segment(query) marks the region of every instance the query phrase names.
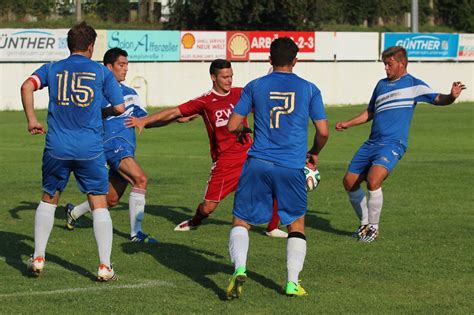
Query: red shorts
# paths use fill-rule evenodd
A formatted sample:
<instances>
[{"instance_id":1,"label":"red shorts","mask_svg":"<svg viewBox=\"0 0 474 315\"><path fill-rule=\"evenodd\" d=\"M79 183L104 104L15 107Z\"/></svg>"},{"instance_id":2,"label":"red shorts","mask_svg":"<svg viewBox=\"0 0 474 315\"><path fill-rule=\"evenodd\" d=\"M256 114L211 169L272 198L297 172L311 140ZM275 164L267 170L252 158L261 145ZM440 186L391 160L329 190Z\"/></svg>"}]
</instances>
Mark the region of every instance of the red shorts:
<instances>
[{"instance_id":1,"label":"red shorts","mask_svg":"<svg viewBox=\"0 0 474 315\"><path fill-rule=\"evenodd\" d=\"M218 159L211 168L211 172L210 177L207 183L207 186L205 191L204 200L219 202L229 194L235 191L237 187L241 171L246 159L246 155L238 159Z\"/></svg>"}]
</instances>

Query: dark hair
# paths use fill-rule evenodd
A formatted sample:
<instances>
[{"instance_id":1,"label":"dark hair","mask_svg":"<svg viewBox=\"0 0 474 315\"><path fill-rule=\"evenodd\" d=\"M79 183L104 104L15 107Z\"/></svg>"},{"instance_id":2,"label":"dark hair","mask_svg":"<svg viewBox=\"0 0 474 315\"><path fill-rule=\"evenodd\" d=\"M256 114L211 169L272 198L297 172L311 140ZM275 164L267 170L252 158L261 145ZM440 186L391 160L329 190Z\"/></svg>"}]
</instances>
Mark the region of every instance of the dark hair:
<instances>
[{"instance_id":1,"label":"dark hair","mask_svg":"<svg viewBox=\"0 0 474 315\"><path fill-rule=\"evenodd\" d=\"M116 47L114 48L108 49L104 55L103 60L103 64L105 65L109 64L113 65L117 60L120 56L128 57L128 53L124 50L120 48Z\"/></svg>"},{"instance_id":2,"label":"dark hair","mask_svg":"<svg viewBox=\"0 0 474 315\"><path fill-rule=\"evenodd\" d=\"M81 51L86 51L89 45L95 43L97 35L96 31L84 21L80 23L75 25L68 31L67 40L67 44L69 49L71 53Z\"/></svg>"},{"instance_id":3,"label":"dark hair","mask_svg":"<svg viewBox=\"0 0 474 315\"><path fill-rule=\"evenodd\" d=\"M393 46L388 48L382 52L382 60L389 58L393 56L396 61L404 63L405 63L406 66L408 62L407 53L404 47L400 46Z\"/></svg>"},{"instance_id":4,"label":"dark hair","mask_svg":"<svg viewBox=\"0 0 474 315\"><path fill-rule=\"evenodd\" d=\"M223 59L216 59L211 63L209 71L211 75L213 75L212 74L217 76L218 72L218 70L224 69L231 68L231 62Z\"/></svg>"},{"instance_id":5,"label":"dark hair","mask_svg":"<svg viewBox=\"0 0 474 315\"><path fill-rule=\"evenodd\" d=\"M299 50L297 46L293 40L287 37L281 37L283 38L278 38L274 40L271 44L270 49L271 62L273 66L283 66L290 65L295 58Z\"/></svg>"}]
</instances>

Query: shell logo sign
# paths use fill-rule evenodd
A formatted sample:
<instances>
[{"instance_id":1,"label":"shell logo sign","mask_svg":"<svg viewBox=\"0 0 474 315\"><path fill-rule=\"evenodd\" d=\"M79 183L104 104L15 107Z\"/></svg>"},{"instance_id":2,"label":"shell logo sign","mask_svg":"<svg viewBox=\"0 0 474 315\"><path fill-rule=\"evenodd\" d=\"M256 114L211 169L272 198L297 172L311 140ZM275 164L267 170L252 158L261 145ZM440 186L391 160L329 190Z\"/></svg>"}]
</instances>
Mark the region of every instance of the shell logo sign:
<instances>
[{"instance_id":1,"label":"shell logo sign","mask_svg":"<svg viewBox=\"0 0 474 315\"><path fill-rule=\"evenodd\" d=\"M249 60L250 43L248 33L246 32L227 32L227 59L234 60Z\"/></svg>"},{"instance_id":2,"label":"shell logo sign","mask_svg":"<svg viewBox=\"0 0 474 315\"><path fill-rule=\"evenodd\" d=\"M196 41L194 35L190 33L186 33L182 36L181 41L184 49L189 49L193 48L194 45Z\"/></svg>"}]
</instances>

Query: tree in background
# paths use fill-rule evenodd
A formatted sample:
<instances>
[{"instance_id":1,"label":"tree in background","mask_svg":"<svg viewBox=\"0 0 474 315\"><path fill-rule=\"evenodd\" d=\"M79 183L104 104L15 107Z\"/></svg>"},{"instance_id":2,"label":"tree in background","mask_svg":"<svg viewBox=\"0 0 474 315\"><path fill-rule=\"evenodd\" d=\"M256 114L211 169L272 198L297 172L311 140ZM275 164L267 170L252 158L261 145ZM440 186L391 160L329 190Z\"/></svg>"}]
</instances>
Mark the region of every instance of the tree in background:
<instances>
[{"instance_id":1,"label":"tree in background","mask_svg":"<svg viewBox=\"0 0 474 315\"><path fill-rule=\"evenodd\" d=\"M435 2L435 6L436 10L435 14L438 19L445 24L457 30L470 33L474 32L474 1L470 0L439 0Z\"/></svg>"}]
</instances>

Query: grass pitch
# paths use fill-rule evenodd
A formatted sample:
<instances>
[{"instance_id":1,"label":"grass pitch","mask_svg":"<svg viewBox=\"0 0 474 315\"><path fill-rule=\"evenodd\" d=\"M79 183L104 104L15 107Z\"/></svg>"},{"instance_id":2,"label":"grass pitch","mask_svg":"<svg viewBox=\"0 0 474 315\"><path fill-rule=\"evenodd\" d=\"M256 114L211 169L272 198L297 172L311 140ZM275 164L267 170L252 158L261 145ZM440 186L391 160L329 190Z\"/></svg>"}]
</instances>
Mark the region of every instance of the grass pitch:
<instances>
[{"instance_id":1,"label":"grass pitch","mask_svg":"<svg viewBox=\"0 0 474 315\"><path fill-rule=\"evenodd\" d=\"M359 243L349 235L359 225L340 182L352 155L369 134L369 124L353 128L341 133L331 132L330 139L320 158L321 186L309 195L307 221L308 252L301 278L309 296L302 298L286 298L281 292L286 280L286 240L264 237L264 227L255 227L250 233L250 248L248 260L248 279L241 300L225 301L225 289L232 270L227 249L233 194L222 202L214 215L195 231L178 233L173 231L174 226L192 215L203 194L210 167L209 146L201 119L185 125L176 124L163 128L146 130L138 139L137 158L149 176L144 231L158 238L159 245L141 245L128 242L129 223L127 206L128 190L119 206L111 211L114 227L113 263L120 280L113 283L98 283L93 280L98 264L90 217L83 217L75 231L66 231L62 205L57 208L55 225L48 244L45 271L38 279L28 277L25 264L33 249L33 229L34 213L41 194L41 160L44 137L28 135L23 112L0 112L0 164L2 197L0 203L0 313L58 312L93 313L258 313L471 313L473 309L474 275L473 270L474 252L471 234L473 230L474 103L463 103L441 109L421 103L417 108L412 126L408 151L384 186L384 207L381 219L381 238L372 244ZM336 121L352 117L362 110L363 106L327 108L332 131ZM62 197L61 205L67 202L79 203L85 200L72 179ZM43 123L47 114L44 110L39 115Z\"/></svg>"}]
</instances>

